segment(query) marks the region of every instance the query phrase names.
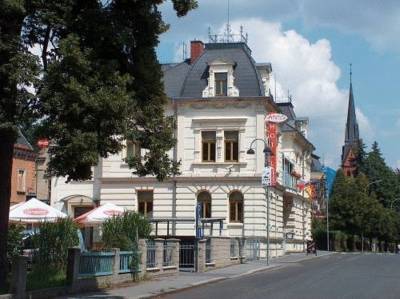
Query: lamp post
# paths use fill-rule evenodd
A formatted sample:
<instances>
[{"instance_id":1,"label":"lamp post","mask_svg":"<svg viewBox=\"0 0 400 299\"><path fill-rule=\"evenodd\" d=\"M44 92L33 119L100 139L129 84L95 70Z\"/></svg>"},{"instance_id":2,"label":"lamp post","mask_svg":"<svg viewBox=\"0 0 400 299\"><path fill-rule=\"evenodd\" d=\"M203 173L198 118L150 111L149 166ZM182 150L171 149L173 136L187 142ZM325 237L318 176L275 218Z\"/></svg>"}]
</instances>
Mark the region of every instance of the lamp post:
<instances>
[{"instance_id":1,"label":"lamp post","mask_svg":"<svg viewBox=\"0 0 400 299\"><path fill-rule=\"evenodd\" d=\"M264 139L256 138L251 142L248 151L247 149L247 154L252 155L256 154L255 153L254 149L252 148L254 143L257 141L262 141L264 144L264 151L263 149L264 155L264 166L267 167L269 166L269 157L271 153L271 149L270 149L266 140ZM269 261L270 239L269 232L270 228L269 213L270 208L269 191L269 186L265 185L266 196L267 206L267 257L266 255L267 261L267 265L269 265Z\"/></svg>"}]
</instances>

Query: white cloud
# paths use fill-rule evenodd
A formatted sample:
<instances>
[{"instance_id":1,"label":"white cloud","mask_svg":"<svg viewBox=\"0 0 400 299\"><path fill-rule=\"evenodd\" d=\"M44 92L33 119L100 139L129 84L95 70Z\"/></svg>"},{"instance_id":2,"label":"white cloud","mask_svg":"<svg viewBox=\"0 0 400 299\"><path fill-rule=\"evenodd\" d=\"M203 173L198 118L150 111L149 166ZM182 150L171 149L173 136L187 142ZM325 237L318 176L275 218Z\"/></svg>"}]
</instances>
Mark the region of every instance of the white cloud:
<instances>
[{"instance_id":1,"label":"white cloud","mask_svg":"<svg viewBox=\"0 0 400 299\"><path fill-rule=\"evenodd\" d=\"M341 74L339 68L332 59L330 42L324 38L313 43L294 30L284 31L279 23L270 23L257 18L236 20L231 24L236 31L242 23L245 27L245 31L252 32L248 43L252 51L252 55L257 62L271 62L277 82L277 94L275 98L279 101L287 98L287 89L293 96L293 102L298 116L308 116L310 120L310 139L316 146L318 154L325 157L326 162L330 161L335 168L339 163L344 137L344 131L348 100L348 91L338 89L337 82ZM357 108L361 131L368 133L372 132L370 123L366 116Z\"/></svg>"},{"instance_id":2,"label":"white cloud","mask_svg":"<svg viewBox=\"0 0 400 299\"><path fill-rule=\"evenodd\" d=\"M356 112L357 120L359 125L360 133L361 137L364 139L364 143L365 143L369 144L373 142L375 135L375 129L372 125L369 120L362 111L358 108L356 108Z\"/></svg>"}]
</instances>

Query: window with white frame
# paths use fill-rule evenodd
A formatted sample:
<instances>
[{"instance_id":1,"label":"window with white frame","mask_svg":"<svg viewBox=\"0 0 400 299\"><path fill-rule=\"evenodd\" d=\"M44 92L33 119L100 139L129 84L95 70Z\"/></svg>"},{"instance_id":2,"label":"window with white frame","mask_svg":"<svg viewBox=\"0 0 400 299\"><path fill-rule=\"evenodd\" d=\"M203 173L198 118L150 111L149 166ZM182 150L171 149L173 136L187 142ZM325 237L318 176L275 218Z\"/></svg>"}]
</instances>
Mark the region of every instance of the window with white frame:
<instances>
[{"instance_id":1,"label":"window with white frame","mask_svg":"<svg viewBox=\"0 0 400 299\"><path fill-rule=\"evenodd\" d=\"M216 160L216 131L202 131L202 161L205 162L215 162Z\"/></svg>"},{"instance_id":2,"label":"window with white frame","mask_svg":"<svg viewBox=\"0 0 400 299\"><path fill-rule=\"evenodd\" d=\"M21 192L22 193L26 192L26 173L25 169L18 169L17 172L17 192Z\"/></svg>"},{"instance_id":3,"label":"window with white frame","mask_svg":"<svg viewBox=\"0 0 400 299\"><path fill-rule=\"evenodd\" d=\"M239 132L237 131L226 131L224 132L225 146L225 162L238 162L239 160Z\"/></svg>"}]
</instances>

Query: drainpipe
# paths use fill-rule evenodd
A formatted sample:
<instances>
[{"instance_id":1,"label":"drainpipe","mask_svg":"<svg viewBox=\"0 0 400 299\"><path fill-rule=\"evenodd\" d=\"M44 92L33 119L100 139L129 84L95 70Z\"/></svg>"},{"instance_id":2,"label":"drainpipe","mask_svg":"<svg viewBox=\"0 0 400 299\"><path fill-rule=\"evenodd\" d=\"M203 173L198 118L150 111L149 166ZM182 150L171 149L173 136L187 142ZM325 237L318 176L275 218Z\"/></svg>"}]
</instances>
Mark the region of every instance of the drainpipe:
<instances>
[{"instance_id":1,"label":"drainpipe","mask_svg":"<svg viewBox=\"0 0 400 299\"><path fill-rule=\"evenodd\" d=\"M173 99L174 114L175 124L174 133L174 137L176 140L176 142L173 148L173 161L177 163L177 146L178 140L177 140L178 120L177 118L178 114L178 110L177 105L175 99ZM177 175L173 174L172 181L173 185L172 196L172 218L176 218L176 197L177 185L176 176ZM172 236L176 236L176 221L172 221Z\"/></svg>"}]
</instances>

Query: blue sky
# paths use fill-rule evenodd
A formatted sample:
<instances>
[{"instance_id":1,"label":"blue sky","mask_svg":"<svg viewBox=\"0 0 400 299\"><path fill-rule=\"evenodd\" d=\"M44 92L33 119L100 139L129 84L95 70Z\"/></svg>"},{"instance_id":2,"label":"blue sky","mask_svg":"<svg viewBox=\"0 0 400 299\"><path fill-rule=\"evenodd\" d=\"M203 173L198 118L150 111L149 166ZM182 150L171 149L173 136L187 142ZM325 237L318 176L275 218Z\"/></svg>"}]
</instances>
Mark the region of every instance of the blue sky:
<instances>
[{"instance_id":1,"label":"blue sky","mask_svg":"<svg viewBox=\"0 0 400 299\"><path fill-rule=\"evenodd\" d=\"M298 116L310 116L310 138L317 148L316 152L331 166L338 167L340 159L341 147L343 142L349 83L349 63L353 63L353 86L361 135L367 145L377 140L389 166L400 167L400 158L398 141L400 137L400 105L397 98L400 94L400 87L398 83L400 63L400 5L394 0L376 1L369 0L337 1L303 0L230 0L230 19L234 31L238 31L241 24L249 35L249 45L257 62L271 62L278 87L276 99L284 99L289 89L293 97ZM210 26L214 32L222 31L227 19L227 0L200 0L198 9L180 20L174 15L170 2L162 7L163 17L171 26L169 32L162 35L158 51L159 61L164 62L179 61L182 57L182 42L188 42L193 39L207 40L207 28Z\"/></svg>"}]
</instances>

